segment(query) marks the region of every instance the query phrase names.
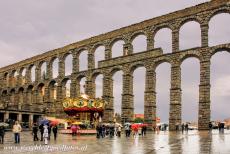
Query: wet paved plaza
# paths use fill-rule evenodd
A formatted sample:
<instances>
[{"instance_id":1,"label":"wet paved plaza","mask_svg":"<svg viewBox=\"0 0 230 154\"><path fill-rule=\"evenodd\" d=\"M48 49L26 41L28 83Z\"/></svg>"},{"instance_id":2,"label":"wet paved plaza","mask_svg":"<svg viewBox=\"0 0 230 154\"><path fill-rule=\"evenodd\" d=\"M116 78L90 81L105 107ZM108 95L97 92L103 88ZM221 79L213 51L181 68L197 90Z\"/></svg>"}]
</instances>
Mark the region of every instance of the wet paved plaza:
<instances>
[{"instance_id":1,"label":"wet paved plaza","mask_svg":"<svg viewBox=\"0 0 230 154\"><path fill-rule=\"evenodd\" d=\"M13 135L10 131L6 133L6 137L5 144L0 146L0 154L20 153L29 154L39 154L43 153L58 154L64 153L65 154L74 154L78 153L89 154L155 154L153 153L162 154L173 153L178 154L198 154L202 153L206 154L210 153L217 154L230 154L230 131L227 131L223 134L216 131L210 133L206 131L188 131L190 132L182 134L181 132L176 133L162 132L158 133L148 132L147 136L143 137L140 136L135 138L132 137L126 138L123 133L121 138L114 137L112 139L108 137L103 139L98 139L94 136L78 136L77 139L72 137L71 135L59 134L58 139L55 143L52 136L49 146L45 146L44 143L39 141L33 142L31 132L23 132L21 135L21 143L17 145L13 143Z\"/></svg>"}]
</instances>

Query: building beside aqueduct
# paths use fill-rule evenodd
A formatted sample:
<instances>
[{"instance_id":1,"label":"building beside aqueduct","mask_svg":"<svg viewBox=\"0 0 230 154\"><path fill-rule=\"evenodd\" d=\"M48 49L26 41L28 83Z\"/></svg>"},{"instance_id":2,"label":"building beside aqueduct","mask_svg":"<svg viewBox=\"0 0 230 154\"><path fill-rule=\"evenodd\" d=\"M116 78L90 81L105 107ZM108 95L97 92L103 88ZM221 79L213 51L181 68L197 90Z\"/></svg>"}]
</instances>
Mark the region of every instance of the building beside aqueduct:
<instances>
[{"instance_id":1,"label":"building beside aqueduct","mask_svg":"<svg viewBox=\"0 0 230 154\"><path fill-rule=\"evenodd\" d=\"M156 91L155 93L156 75L155 70L160 63L167 62L171 64L171 80L170 97L169 126L170 130L175 130L175 125L181 122L181 64L186 58L195 57L199 59L200 63L199 105L198 118L198 126L200 130L208 129L208 123L210 119L210 58L217 52L223 50L230 51L230 43L213 46L208 46L208 40L209 22L212 17L221 13L230 13L230 0L212 0L212 1L178 11L125 27L68 45L30 58L2 68L0 70L0 119L4 120L9 118L31 123L36 120L39 116L47 114L61 116L63 115L62 100L65 96L64 94L66 82L71 79L70 97L75 97L80 95L80 82L81 78L86 77L86 82L85 93L92 97L95 97L95 78L102 73L103 77L103 97L108 103L105 110L104 117L104 121L111 121L114 115L113 92L113 84L112 77L115 72L122 70L123 72L122 111L121 116L124 121L133 121L134 108L133 97L133 71L139 67L145 67L146 71L145 83L144 110L144 121L152 125L156 125ZM190 21L194 21L200 24L201 34L201 47L183 50L179 50L179 35L180 27ZM154 38L156 33L163 28L169 28L172 32L172 53L164 54L161 48L154 48ZM146 39L147 47L146 51L135 53L133 51L132 41L139 35L145 35ZM119 40L124 40L123 51L123 56L112 58L112 54L111 49L114 43ZM88 51L88 69L84 71L79 71L79 55L86 50ZM95 59L94 52L100 46L105 46L105 59L98 62L98 67L95 67ZM73 57L72 62L72 71L71 75L65 76L65 59L70 53ZM58 58L58 76L53 79L53 61ZM45 78L41 72L41 65L46 63L46 73ZM35 82L31 78L31 68L35 66ZM54 98L54 93L58 94Z\"/></svg>"}]
</instances>

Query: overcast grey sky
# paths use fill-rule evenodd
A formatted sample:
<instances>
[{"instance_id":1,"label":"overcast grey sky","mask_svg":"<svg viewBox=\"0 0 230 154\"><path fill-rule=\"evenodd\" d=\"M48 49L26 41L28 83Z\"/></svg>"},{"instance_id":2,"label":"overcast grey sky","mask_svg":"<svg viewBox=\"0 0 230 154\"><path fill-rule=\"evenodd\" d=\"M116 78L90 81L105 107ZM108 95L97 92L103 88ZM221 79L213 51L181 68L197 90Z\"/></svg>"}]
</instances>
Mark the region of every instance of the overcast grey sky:
<instances>
[{"instance_id":1,"label":"overcast grey sky","mask_svg":"<svg viewBox=\"0 0 230 154\"><path fill-rule=\"evenodd\" d=\"M162 1L158 0L100 0L35 0L22 0L18 1L8 0L6 1L0 1L0 54L1 52L0 63L1 67L50 50L56 48L96 35L151 18L198 4L200 3L207 2L207 0L166 0ZM212 62L212 118L217 119L230 117L229 113L227 109L230 105L228 101L230 89L230 69L222 70L223 66L229 66L230 60L230 55L219 53L213 57ZM199 66L198 60L192 58L185 61L182 65L182 94L183 120L197 120L198 104ZM157 69L157 113L163 121L168 121L170 77L170 64L162 64ZM216 17L211 21L210 32L210 45L222 43L230 43L230 31L228 27L230 24L230 15L223 14ZM192 22L183 26L181 30L181 40L180 48L183 49L200 45L200 29L197 23ZM140 68L134 72L134 77L135 113L143 113L144 85L143 79L144 77L144 68ZM156 47L163 47L164 53L171 52L171 34L169 30L165 29L157 34ZM122 73L118 73L114 75L114 92L116 112L120 112L121 90ZM138 50L144 48L143 38L139 37L134 48ZM116 48L118 51L119 43Z\"/></svg>"}]
</instances>

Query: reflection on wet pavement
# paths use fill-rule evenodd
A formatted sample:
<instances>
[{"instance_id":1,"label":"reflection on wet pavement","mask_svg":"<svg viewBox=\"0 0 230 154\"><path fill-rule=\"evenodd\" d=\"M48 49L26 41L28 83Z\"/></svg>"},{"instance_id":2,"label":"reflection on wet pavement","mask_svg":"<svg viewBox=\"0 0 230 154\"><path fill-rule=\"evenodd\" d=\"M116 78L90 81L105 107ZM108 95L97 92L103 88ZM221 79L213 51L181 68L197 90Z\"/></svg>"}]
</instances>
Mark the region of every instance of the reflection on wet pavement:
<instances>
[{"instance_id":1,"label":"reflection on wet pavement","mask_svg":"<svg viewBox=\"0 0 230 154\"><path fill-rule=\"evenodd\" d=\"M6 133L6 137L5 144L0 146L0 154L7 153L19 153L38 154L43 153L58 154L63 153L68 154L81 153L88 154L86 153L103 154L152 154L156 153L159 154L163 154L172 153L179 154L220 153L230 153L230 131L226 130L224 134L217 131L214 131L211 133L207 131L191 131L182 133L180 132L160 132L158 135L152 132L148 132L147 136L142 137L142 136L126 138L123 133L121 138L113 137L115 138L110 138L98 139L94 136L76 136L78 137L73 139L71 135L67 135L59 134L57 141L54 141L52 137L48 148L41 141L33 142L32 140L32 136L30 132L23 132L21 135L21 141L20 145L13 144L13 135L10 131ZM9 149L9 147L14 147L13 149Z\"/></svg>"}]
</instances>

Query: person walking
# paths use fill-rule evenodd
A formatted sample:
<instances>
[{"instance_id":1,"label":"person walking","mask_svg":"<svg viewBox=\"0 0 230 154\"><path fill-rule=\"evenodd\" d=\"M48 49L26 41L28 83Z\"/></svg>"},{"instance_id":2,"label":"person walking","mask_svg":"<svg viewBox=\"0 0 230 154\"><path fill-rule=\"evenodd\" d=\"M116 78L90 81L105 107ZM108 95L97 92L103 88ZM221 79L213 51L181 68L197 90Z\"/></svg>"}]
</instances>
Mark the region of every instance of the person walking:
<instances>
[{"instance_id":1,"label":"person walking","mask_svg":"<svg viewBox=\"0 0 230 154\"><path fill-rule=\"evenodd\" d=\"M21 126L17 120L13 126L13 131L15 138L15 143L20 143L20 133L22 130Z\"/></svg>"},{"instance_id":2,"label":"person walking","mask_svg":"<svg viewBox=\"0 0 230 154\"><path fill-rule=\"evenodd\" d=\"M103 130L102 125L99 125L99 138L103 138Z\"/></svg>"},{"instance_id":3,"label":"person walking","mask_svg":"<svg viewBox=\"0 0 230 154\"><path fill-rule=\"evenodd\" d=\"M39 141L43 141L43 137L44 129L44 125L42 123L39 127L40 132L41 136L41 140Z\"/></svg>"},{"instance_id":4,"label":"person walking","mask_svg":"<svg viewBox=\"0 0 230 154\"><path fill-rule=\"evenodd\" d=\"M222 122L221 125L221 132L224 133L225 123Z\"/></svg>"},{"instance_id":5,"label":"person walking","mask_svg":"<svg viewBox=\"0 0 230 154\"><path fill-rule=\"evenodd\" d=\"M130 124L129 126L128 135L128 137L130 137L132 129Z\"/></svg>"},{"instance_id":6,"label":"person walking","mask_svg":"<svg viewBox=\"0 0 230 154\"><path fill-rule=\"evenodd\" d=\"M212 131L212 126L213 128L212 123L212 122L209 122L209 131Z\"/></svg>"},{"instance_id":7,"label":"person walking","mask_svg":"<svg viewBox=\"0 0 230 154\"><path fill-rule=\"evenodd\" d=\"M0 143L3 144L4 142L5 129L4 126L0 126Z\"/></svg>"},{"instance_id":8,"label":"person walking","mask_svg":"<svg viewBox=\"0 0 230 154\"><path fill-rule=\"evenodd\" d=\"M110 127L110 138L114 137L115 127L115 126L111 124Z\"/></svg>"},{"instance_id":9,"label":"person walking","mask_svg":"<svg viewBox=\"0 0 230 154\"><path fill-rule=\"evenodd\" d=\"M106 130L105 125L102 125L102 138L104 138L106 134Z\"/></svg>"},{"instance_id":10,"label":"person walking","mask_svg":"<svg viewBox=\"0 0 230 154\"><path fill-rule=\"evenodd\" d=\"M181 126L182 134L184 131L185 126L183 122Z\"/></svg>"},{"instance_id":11,"label":"person walking","mask_svg":"<svg viewBox=\"0 0 230 154\"><path fill-rule=\"evenodd\" d=\"M72 136L76 136L77 134L77 129L76 125L73 125L71 126Z\"/></svg>"},{"instance_id":12,"label":"person walking","mask_svg":"<svg viewBox=\"0 0 230 154\"><path fill-rule=\"evenodd\" d=\"M51 132L51 125L50 124L46 125L48 126L48 140L50 140Z\"/></svg>"},{"instance_id":13,"label":"person walking","mask_svg":"<svg viewBox=\"0 0 230 154\"><path fill-rule=\"evenodd\" d=\"M120 137L121 137L121 126L119 125L117 129L117 136Z\"/></svg>"},{"instance_id":14,"label":"person walking","mask_svg":"<svg viewBox=\"0 0 230 154\"><path fill-rule=\"evenodd\" d=\"M54 140L56 140L57 136L57 133L58 129L57 125L54 125L52 129L53 131L54 136Z\"/></svg>"},{"instance_id":15,"label":"person walking","mask_svg":"<svg viewBox=\"0 0 230 154\"><path fill-rule=\"evenodd\" d=\"M133 135L134 139L136 137L138 137L138 127L133 127Z\"/></svg>"},{"instance_id":16,"label":"person walking","mask_svg":"<svg viewBox=\"0 0 230 154\"><path fill-rule=\"evenodd\" d=\"M129 125L125 125L125 131L126 137L129 137Z\"/></svg>"},{"instance_id":17,"label":"person walking","mask_svg":"<svg viewBox=\"0 0 230 154\"><path fill-rule=\"evenodd\" d=\"M146 134L147 127L145 126L143 126L141 130L142 137L143 136L147 135Z\"/></svg>"},{"instance_id":18,"label":"person walking","mask_svg":"<svg viewBox=\"0 0 230 154\"><path fill-rule=\"evenodd\" d=\"M188 123L186 123L185 126L185 131L188 132Z\"/></svg>"},{"instance_id":19,"label":"person walking","mask_svg":"<svg viewBox=\"0 0 230 154\"><path fill-rule=\"evenodd\" d=\"M37 135L38 129L38 127L36 123L34 123L32 132L33 136L33 140L36 141L38 141L39 140Z\"/></svg>"},{"instance_id":20,"label":"person walking","mask_svg":"<svg viewBox=\"0 0 230 154\"><path fill-rule=\"evenodd\" d=\"M96 138L100 138L99 131L99 125L96 126L96 130L97 134L96 132Z\"/></svg>"},{"instance_id":21,"label":"person walking","mask_svg":"<svg viewBox=\"0 0 230 154\"><path fill-rule=\"evenodd\" d=\"M45 145L49 144L48 143L49 134L48 131L48 126L46 124L44 127L43 137L45 142Z\"/></svg>"},{"instance_id":22,"label":"person walking","mask_svg":"<svg viewBox=\"0 0 230 154\"><path fill-rule=\"evenodd\" d=\"M219 121L218 124L219 133L221 133L221 123Z\"/></svg>"}]
</instances>

